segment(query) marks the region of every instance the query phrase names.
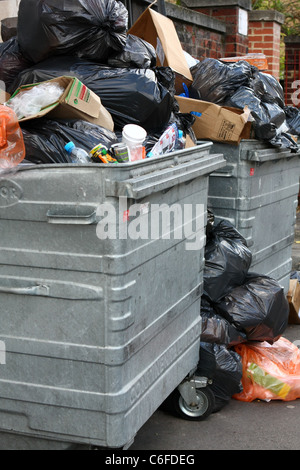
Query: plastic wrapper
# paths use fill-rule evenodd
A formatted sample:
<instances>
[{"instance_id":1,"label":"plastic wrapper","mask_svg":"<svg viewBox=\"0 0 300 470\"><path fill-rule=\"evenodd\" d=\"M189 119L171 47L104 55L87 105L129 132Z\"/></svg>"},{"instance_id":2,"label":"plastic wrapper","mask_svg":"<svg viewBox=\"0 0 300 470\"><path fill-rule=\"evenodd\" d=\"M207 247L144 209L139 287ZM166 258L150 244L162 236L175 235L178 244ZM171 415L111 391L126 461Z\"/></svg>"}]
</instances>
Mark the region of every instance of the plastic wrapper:
<instances>
[{"instance_id":1,"label":"plastic wrapper","mask_svg":"<svg viewBox=\"0 0 300 470\"><path fill-rule=\"evenodd\" d=\"M31 162L36 164L71 163L71 159L65 150L65 145L70 141L74 142L75 146L83 149L88 152L94 147L100 143L108 147L112 144L118 141L117 137L115 133L94 124L81 120L53 120L42 118L40 119L25 121L21 123L21 127L26 150L26 159Z\"/></svg>"},{"instance_id":2,"label":"plastic wrapper","mask_svg":"<svg viewBox=\"0 0 300 470\"><path fill-rule=\"evenodd\" d=\"M289 132L294 135L300 136L300 110L297 108L290 106L286 106L284 109L286 116L286 118L287 124L289 128Z\"/></svg>"},{"instance_id":3,"label":"plastic wrapper","mask_svg":"<svg viewBox=\"0 0 300 470\"><path fill-rule=\"evenodd\" d=\"M215 59L208 58L210 59L205 59L194 66L190 69L193 77L193 82L189 89L189 94L191 98L197 98L206 101L212 102L221 105L241 86L249 86L252 73L252 67L247 61L241 61L231 64L225 64Z\"/></svg>"},{"instance_id":4,"label":"plastic wrapper","mask_svg":"<svg viewBox=\"0 0 300 470\"><path fill-rule=\"evenodd\" d=\"M201 341L208 343L222 344L229 348L241 343L248 341L245 333L241 332L232 324L227 320L218 314L212 306L202 297L201 304L201 314L202 324L201 337Z\"/></svg>"},{"instance_id":5,"label":"plastic wrapper","mask_svg":"<svg viewBox=\"0 0 300 470\"><path fill-rule=\"evenodd\" d=\"M269 401L273 400L292 401L300 398L300 351L298 347L282 336L272 345L266 342L241 344L236 346L235 350L241 357L243 372L242 382L243 388L242 392L233 395L233 398L241 401L250 402L257 399Z\"/></svg>"},{"instance_id":6,"label":"plastic wrapper","mask_svg":"<svg viewBox=\"0 0 300 470\"><path fill-rule=\"evenodd\" d=\"M252 254L247 245L246 241L238 231L227 221L221 220L210 232L210 236L206 244L205 251L204 282L204 290L203 295L212 302L217 302L227 294L235 287L243 284L252 261Z\"/></svg>"},{"instance_id":7,"label":"plastic wrapper","mask_svg":"<svg viewBox=\"0 0 300 470\"><path fill-rule=\"evenodd\" d=\"M147 156L150 157L156 157L162 155L166 153L169 153L175 150L177 141L178 139L178 130L177 125L174 123L167 127L167 128L162 134L158 140L155 144L151 149Z\"/></svg>"},{"instance_id":8,"label":"plastic wrapper","mask_svg":"<svg viewBox=\"0 0 300 470\"><path fill-rule=\"evenodd\" d=\"M134 35L128 34L125 46L122 52L108 58L108 65L115 67L150 68L156 66L156 52L154 48L151 44L144 40Z\"/></svg>"},{"instance_id":9,"label":"plastic wrapper","mask_svg":"<svg viewBox=\"0 0 300 470\"><path fill-rule=\"evenodd\" d=\"M242 364L240 356L234 351L228 349L223 345L200 342L200 356L196 374L212 380L212 385L209 385L215 396L215 400L216 404L214 412L218 411L228 403L233 395L242 392L242 387L241 383L242 377Z\"/></svg>"},{"instance_id":10,"label":"plastic wrapper","mask_svg":"<svg viewBox=\"0 0 300 470\"><path fill-rule=\"evenodd\" d=\"M64 93L65 89L56 83L42 83L37 85L29 90L22 91L18 93L15 97L12 98L5 104L9 107L14 110L19 120L25 118L38 114L40 110L58 101L62 94Z\"/></svg>"},{"instance_id":11,"label":"plastic wrapper","mask_svg":"<svg viewBox=\"0 0 300 470\"><path fill-rule=\"evenodd\" d=\"M271 344L277 340L284 332L288 324L289 308L288 302L283 289L276 280L269 277L255 273L248 273L247 277L243 285L236 287L218 303L214 306L219 315L225 318L239 330L245 332L248 341L266 341Z\"/></svg>"},{"instance_id":12,"label":"plastic wrapper","mask_svg":"<svg viewBox=\"0 0 300 470\"><path fill-rule=\"evenodd\" d=\"M106 61L112 53L122 50L126 43L126 33L128 25L128 11L121 1L110 0L21 0L19 7L18 20L18 39L21 49L29 60L37 63L53 55L72 55L101 62Z\"/></svg>"},{"instance_id":13,"label":"plastic wrapper","mask_svg":"<svg viewBox=\"0 0 300 470\"><path fill-rule=\"evenodd\" d=\"M13 83L15 79L18 74L32 65L32 62L24 58L20 50L18 42L16 37L14 37L0 44L0 80L4 82L6 87L6 91L11 94L15 90L13 87Z\"/></svg>"},{"instance_id":14,"label":"plastic wrapper","mask_svg":"<svg viewBox=\"0 0 300 470\"><path fill-rule=\"evenodd\" d=\"M21 73L15 82L15 89L22 85L45 81L65 75L77 78L100 97L103 105L111 114L115 125L115 130L122 130L126 124L135 124L141 126L149 133L160 132L168 124L175 101L173 91L171 78L167 80L166 75L173 78L174 74L169 67L164 75L161 70L151 69L114 68L97 64L97 63L71 57L55 57L47 60ZM168 83L170 84L170 89L163 86ZM163 84L160 81L163 76Z\"/></svg>"}]
</instances>

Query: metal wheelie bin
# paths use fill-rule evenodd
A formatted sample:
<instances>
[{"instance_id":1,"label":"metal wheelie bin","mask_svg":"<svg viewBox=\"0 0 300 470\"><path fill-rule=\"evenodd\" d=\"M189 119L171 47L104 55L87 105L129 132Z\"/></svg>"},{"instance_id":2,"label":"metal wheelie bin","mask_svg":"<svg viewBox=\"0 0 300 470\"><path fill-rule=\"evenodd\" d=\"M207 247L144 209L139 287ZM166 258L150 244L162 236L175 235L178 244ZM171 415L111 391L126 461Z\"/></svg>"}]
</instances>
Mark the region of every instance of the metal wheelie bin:
<instances>
[{"instance_id":1,"label":"metal wheelie bin","mask_svg":"<svg viewBox=\"0 0 300 470\"><path fill-rule=\"evenodd\" d=\"M203 142L193 148L177 151L159 158L117 165L93 164L87 166L65 165L20 165L17 171L2 175L0 182L0 221L1 231L0 254L0 343L5 351L0 367L0 448L35 449L69 448L77 445L127 449L141 427L169 395L179 386L184 389L199 361L200 311L203 277L206 215L209 172L216 171L226 163L222 154L211 154L211 142Z\"/></svg>"},{"instance_id":2,"label":"metal wheelie bin","mask_svg":"<svg viewBox=\"0 0 300 470\"><path fill-rule=\"evenodd\" d=\"M214 142L212 152L222 152L227 162L226 166L209 176L208 208L213 212L216 222L221 219L226 219L236 227L244 237L252 253L251 271L270 276L279 282L287 294L289 287L289 282L292 265L292 245L294 241L294 237L299 188L300 166L300 153L292 153L290 149L276 148L255 139L241 140L239 145L231 145Z\"/></svg>"}]
</instances>

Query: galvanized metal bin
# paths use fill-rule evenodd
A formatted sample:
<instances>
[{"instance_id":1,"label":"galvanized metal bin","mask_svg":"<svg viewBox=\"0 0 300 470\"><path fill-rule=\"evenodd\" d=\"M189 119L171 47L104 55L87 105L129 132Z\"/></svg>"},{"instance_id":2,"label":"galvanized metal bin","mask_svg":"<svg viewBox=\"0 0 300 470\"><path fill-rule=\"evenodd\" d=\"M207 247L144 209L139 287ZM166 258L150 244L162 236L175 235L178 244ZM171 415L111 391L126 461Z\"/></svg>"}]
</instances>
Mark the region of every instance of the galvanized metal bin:
<instances>
[{"instance_id":1,"label":"galvanized metal bin","mask_svg":"<svg viewBox=\"0 0 300 470\"><path fill-rule=\"evenodd\" d=\"M217 222L221 217L232 223L246 239L253 256L251 270L274 278L282 285L287 293L292 265L292 250L298 201L300 169L300 153L296 154L287 149L280 149L272 147L257 140L244 140L237 146L214 143L212 152L222 152L227 162L226 166L209 176L208 208L214 213Z\"/></svg>"},{"instance_id":2,"label":"galvanized metal bin","mask_svg":"<svg viewBox=\"0 0 300 470\"><path fill-rule=\"evenodd\" d=\"M206 141L193 148L175 152L160 158L119 165L45 165L24 167L0 179L0 344L4 349L0 371L0 447L11 446L49 448L73 444L94 445L109 448L128 448L136 433L166 398L197 364L199 358L200 312L200 298L202 294L208 175L226 164L222 154L210 155L211 143ZM153 221L162 204L182 218L180 223L173 224L171 218L158 229ZM194 235L184 231L189 223L195 225ZM193 250L191 243L197 234L198 245ZM143 235L138 236L138 224Z\"/></svg>"}]
</instances>

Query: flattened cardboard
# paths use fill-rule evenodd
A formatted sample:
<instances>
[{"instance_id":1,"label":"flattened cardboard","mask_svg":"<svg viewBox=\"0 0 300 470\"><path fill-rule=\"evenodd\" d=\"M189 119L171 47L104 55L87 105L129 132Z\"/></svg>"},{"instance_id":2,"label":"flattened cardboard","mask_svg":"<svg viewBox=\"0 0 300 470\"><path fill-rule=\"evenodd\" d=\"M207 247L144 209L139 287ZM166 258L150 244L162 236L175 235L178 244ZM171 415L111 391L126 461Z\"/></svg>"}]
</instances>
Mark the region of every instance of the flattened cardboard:
<instances>
[{"instance_id":1,"label":"flattened cardboard","mask_svg":"<svg viewBox=\"0 0 300 470\"><path fill-rule=\"evenodd\" d=\"M103 127L111 131L114 131L114 123L111 115L107 109L103 106L99 97L76 78L72 77L63 76L41 83L57 83L62 86L65 90L59 100L52 104L44 108L38 113L33 116L20 119L19 122L30 120L46 116L50 118L75 119L81 119ZM11 97L12 98L18 94L19 92L29 90L35 86L36 86L40 83L34 83L36 84L24 85L16 90Z\"/></svg>"},{"instance_id":2,"label":"flattened cardboard","mask_svg":"<svg viewBox=\"0 0 300 470\"><path fill-rule=\"evenodd\" d=\"M217 141L230 144L239 144L241 140L250 138L252 123L249 121L250 111L247 107L243 111L236 108L222 107L210 102L178 96L175 96L176 99L179 105L181 113L188 113L192 111L201 113L201 117L195 116L195 122L192 127L196 135L197 139L208 139L213 141Z\"/></svg>"},{"instance_id":3,"label":"flattened cardboard","mask_svg":"<svg viewBox=\"0 0 300 470\"><path fill-rule=\"evenodd\" d=\"M168 66L174 70L176 77L175 85L177 94L183 91L182 81L189 87L192 83L193 79L174 25L171 19L151 9L151 4L142 14L128 31L128 34L131 34L141 38L148 42L155 48L157 57L157 66Z\"/></svg>"},{"instance_id":4,"label":"flattened cardboard","mask_svg":"<svg viewBox=\"0 0 300 470\"><path fill-rule=\"evenodd\" d=\"M287 298L289 305L289 316L288 323L291 324L300 324L300 284L297 279L290 279L289 290L287 294Z\"/></svg>"}]
</instances>

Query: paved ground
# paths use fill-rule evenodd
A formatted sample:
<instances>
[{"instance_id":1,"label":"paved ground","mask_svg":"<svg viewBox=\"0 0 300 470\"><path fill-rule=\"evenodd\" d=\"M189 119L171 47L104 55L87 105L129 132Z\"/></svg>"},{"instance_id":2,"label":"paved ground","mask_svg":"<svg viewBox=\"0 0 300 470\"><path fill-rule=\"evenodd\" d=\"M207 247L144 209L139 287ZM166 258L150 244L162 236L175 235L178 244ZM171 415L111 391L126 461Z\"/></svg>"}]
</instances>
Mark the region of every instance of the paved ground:
<instances>
[{"instance_id":1,"label":"paved ground","mask_svg":"<svg viewBox=\"0 0 300 470\"><path fill-rule=\"evenodd\" d=\"M133 445L129 448L128 452L135 450L180 450L184 451L215 450L300 450L300 435L299 431L300 409L300 399L292 402L276 401L267 402L259 401L248 403L237 401L232 399L228 405L218 412L210 415L205 421L199 422L186 421L175 417L161 410L157 410L136 435ZM292 249L293 269L300 270L300 211L298 211L295 232L295 242ZM284 336L291 341L300 341L300 325L289 325Z\"/></svg>"}]
</instances>

